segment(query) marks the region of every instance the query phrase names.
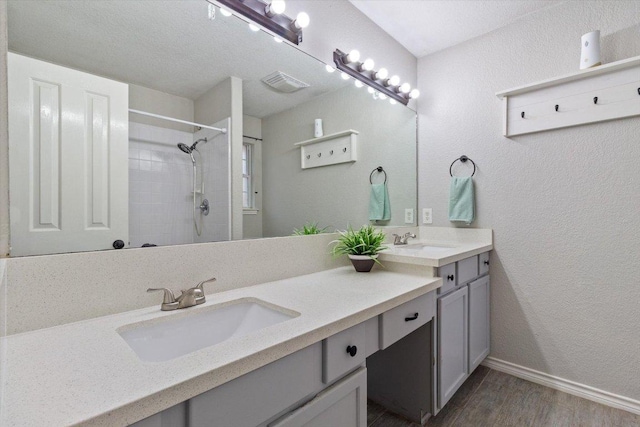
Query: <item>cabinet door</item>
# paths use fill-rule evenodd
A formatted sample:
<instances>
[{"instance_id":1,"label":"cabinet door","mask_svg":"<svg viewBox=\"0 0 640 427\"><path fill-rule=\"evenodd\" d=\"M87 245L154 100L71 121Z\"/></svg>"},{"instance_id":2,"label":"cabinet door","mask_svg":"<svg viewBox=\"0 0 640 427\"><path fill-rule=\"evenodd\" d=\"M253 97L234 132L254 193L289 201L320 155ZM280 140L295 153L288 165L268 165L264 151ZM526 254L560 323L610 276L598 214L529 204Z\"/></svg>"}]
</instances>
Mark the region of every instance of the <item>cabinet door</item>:
<instances>
[{"instance_id":1,"label":"cabinet door","mask_svg":"<svg viewBox=\"0 0 640 427\"><path fill-rule=\"evenodd\" d=\"M469 372L468 365L468 288L464 287L438 300L438 364L439 368L438 383L438 392L439 408L443 407L467 378Z\"/></svg>"},{"instance_id":2,"label":"cabinet door","mask_svg":"<svg viewBox=\"0 0 640 427\"><path fill-rule=\"evenodd\" d=\"M480 364L489 353L490 349L490 282L489 275L468 284L469 294L469 368L471 373Z\"/></svg>"},{"instance_id":3,"label":"cabinet door","mask_svg":"<svg viewBox=\"0 0 640 427\"><path fill-rule=\"evenodd\" d=\"M366 367L359 370L320 393L311 401L268 426L272 427L366 427L367 385Z\"/></svg>"},{"instance_id":4,"label":"cabinet door","mask_svg":"<svg viewBox=\"0 0 640 427\"><path fill-rule=\"evenodd\" d=\"M53 253L111 249L115 240L128 241L128 86L122 83L19 55L8 53L10 189L11 207L11 254L20 256Z\"/></svg>"}]
</instances>

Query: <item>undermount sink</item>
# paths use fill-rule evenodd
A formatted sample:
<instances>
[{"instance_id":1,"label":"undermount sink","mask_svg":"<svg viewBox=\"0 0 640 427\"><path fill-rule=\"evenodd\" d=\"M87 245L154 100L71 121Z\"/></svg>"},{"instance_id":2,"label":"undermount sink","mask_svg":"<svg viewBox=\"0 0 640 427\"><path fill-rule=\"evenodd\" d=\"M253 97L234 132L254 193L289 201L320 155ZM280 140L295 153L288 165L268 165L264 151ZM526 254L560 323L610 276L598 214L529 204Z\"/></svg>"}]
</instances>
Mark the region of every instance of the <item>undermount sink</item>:
<instances>
[{"instance_id":1,"label":"undermount sink","mask_svg":"<svg viewBox=\"0 0 640 427\"><path fill-rule=\"evenodd\" d=\"M393 249L395 250L413 252L442 252L451 250L454 247L450 246L442 246L430 244L424 244L419 243L403 246L394 246Z\"/></svg>"},{"instance_id":2,"label":"undermount sink","mask_svg":"<svg viewBox=\"0 0 640 427\"><path fill-rule=\"evenodd\" d=\"M222 342L232 338L241 336L291 319L300 315L294 311L272 305L257 299L242 299L224 305L193 309L193 312L178 313L158 319L124 326L118 329L118 333L133 350L141 360L149 362L161 362L173 359Z\"/></svg>"}]
</instances>

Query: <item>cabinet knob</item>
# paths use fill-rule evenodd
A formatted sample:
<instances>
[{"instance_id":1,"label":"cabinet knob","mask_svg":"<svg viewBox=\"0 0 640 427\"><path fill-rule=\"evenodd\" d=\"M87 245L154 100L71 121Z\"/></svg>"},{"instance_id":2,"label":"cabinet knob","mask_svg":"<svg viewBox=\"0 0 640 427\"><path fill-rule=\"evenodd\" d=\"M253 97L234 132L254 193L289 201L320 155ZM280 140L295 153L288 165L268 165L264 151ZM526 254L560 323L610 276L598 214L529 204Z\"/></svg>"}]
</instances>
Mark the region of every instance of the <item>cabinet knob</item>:
<instances>
[{"instance_id":1,"label":"cabinet knob","mask_svg":"<svg viewBox=\"0 0 640 427\"><path fill-rule=\"evenodd\" d=\"M124 248L125 244L122 240L115 240L112 245L114 249L120 249Z\"/></svg>"},{"instance_id":2,"label":"cabinet knob","mask_svg":"<svg viewBox=\"0 0 640 427\"><path fill-rule=\"evenodd\" d=\"M454 275L448 275L447 277L448 281L453 281L455 277Z\"/></svg>"},{"instance_id":3,"label":"cabinet knob","mask_svg":"<svg viewBox=\"0 0 640 427\"><path fill-rule=\"evenodd\" d=\"M405 317L405 321L407 322L412 321L417 319L419 315L420 314L416 312L414 315L414 316L409 317Z\"/></svg>"},{"instance_id":4,"label":"cabinet knob","mask_svg":"<svg viewBox=\"0 0 640 427\"><path fill-rule=\"evenodd\" d=\"M484 263L484 265L489 265L489 261L487 260L485 260Z\"/></svg>"},{"instance_id":5,"label":"cabinet knob","mask_svg":"<svg viewBox=\"0 0 640 427\"><path fill-rule=\"evenodd\" d=\"M351 357L355 357L355 356L357 353L357 346L353 345L354 346L348 346L346 350L346 351Z\"/></svg>"}]
</instances>

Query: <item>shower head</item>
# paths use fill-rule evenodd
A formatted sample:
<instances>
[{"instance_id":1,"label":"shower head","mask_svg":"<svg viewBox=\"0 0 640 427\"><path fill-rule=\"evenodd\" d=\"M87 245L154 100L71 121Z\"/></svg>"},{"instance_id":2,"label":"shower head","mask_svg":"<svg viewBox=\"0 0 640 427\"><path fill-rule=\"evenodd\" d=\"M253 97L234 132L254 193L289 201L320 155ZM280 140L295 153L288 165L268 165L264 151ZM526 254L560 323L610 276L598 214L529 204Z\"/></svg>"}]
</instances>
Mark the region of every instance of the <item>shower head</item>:
<instances>
[{"instance_id":1,"label":"shower head","mask_svg":"<svg viewBox=\"0 0 640 427\"><path fill-rule=\"evenodd\" d=\"M192 151L195 147L195 145L191 147L190 147L183 143L176 144L180 150L188 154L191 154Z\"/></svg>"},{"instance_id":2,"label":"shower head","mask_svg":"<svg viewBox=\"0 0 640 427\"><path fill-rule=\"evenodd\" d=\"M194 150L196 147L198 143L202 142L206 143L207 142L207 138L203 138L194 142L190 148L192 150Z\"/></svg>"}]
</instances>

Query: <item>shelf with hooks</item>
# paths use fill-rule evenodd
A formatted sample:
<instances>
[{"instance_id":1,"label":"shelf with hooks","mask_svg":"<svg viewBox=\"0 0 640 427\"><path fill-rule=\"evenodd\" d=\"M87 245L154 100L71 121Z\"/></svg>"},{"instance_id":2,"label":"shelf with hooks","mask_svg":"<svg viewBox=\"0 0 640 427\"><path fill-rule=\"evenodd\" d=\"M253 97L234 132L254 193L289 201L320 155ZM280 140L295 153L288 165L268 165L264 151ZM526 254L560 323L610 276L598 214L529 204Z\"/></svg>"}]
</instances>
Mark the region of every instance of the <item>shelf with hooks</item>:
<instances>
[{"instance_id":1,"label":"shelf with hooks","mask_svg":"<svg viewBox=\"0 0 640 427\"><path fill-rule=\"evenodd\" d=\"M497 97L503 100L504 125L503 136L512 136L629 117L640 115L640 56L639 56L558 77L496 93Z\"/></svg>"},{"instance_id":2,"label":"shelf with hooks","mask_svg":"<svg viewBox=\"0 0 640 427\"><path fill-rule=\"evenodd\" d=\"M301 165L302 169L306 169L310 168L357 161L357 139L358 131L350 129L348 130L296 143L293 145L301 147Z\"/></svg>"}]
</instances>

